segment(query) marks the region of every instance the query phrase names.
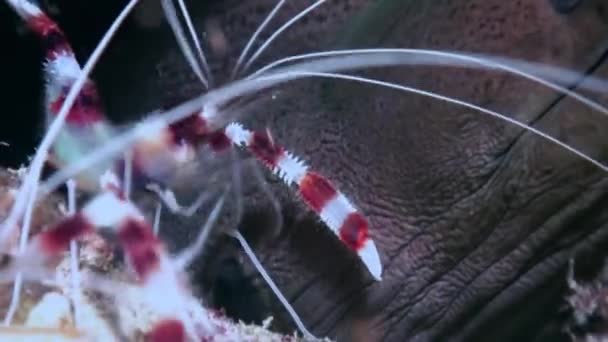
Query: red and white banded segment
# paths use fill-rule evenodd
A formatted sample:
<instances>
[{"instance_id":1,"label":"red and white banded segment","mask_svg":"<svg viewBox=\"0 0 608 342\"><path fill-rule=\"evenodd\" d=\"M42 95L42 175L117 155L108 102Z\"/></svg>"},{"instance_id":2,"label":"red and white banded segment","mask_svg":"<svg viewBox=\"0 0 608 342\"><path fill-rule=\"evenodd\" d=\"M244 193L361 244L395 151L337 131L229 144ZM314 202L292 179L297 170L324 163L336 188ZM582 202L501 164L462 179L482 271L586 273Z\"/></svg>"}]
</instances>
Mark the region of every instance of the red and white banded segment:
<instances>
[{"instance_id":1,"label":"red and white banded segment","mask_svg":"<svg viewBox=\"0 0 608 342\"><path fill-rule=\"evenodd\" d=\"M29 29L39 37L45 54L44 73L46 79L45 86L45 111L48 123L57 115L64 104L68 93L82 71L75 57L72 49L65 35L57 24L34 3L26 0L5 0L25 22ZM106 120L96 86L92 81L87 79L74 101L66 117L65 123L52 148L51 160L56 167L60 167L80 157L110 137L112 129ZM88 187L96 182L101 173L96 170L89 170L78 178L79 187ZM104 165L103 170L112 165Z\"/></svg>"},{"instance_id":2,"label":"red and white banded segment","mask_svg":"<svg viewBox=\"0 0 608 342\"><path fill-rule=\"evenodd\" d=\"M28 251L28 255L42 254L43 258L57 255L64 252L71 241L93 233L100 227L114 227L128 264L135 274L144 292L146 302L161 318L148 335L150 341L185 341L186 336L194 334L193 325L185 310L187 295L178 278L178 271L168 256L162 243L153 233L151 227L145 220L139 209L121 195L115 184L106 184L105 191L91 200L76 214L67 218L52 228L35 236Z\"/></svg>"},{"instance_id":3,"label":"red and white banded segment","mask_svg":"<svg viewBox=\"0 0 608 342\"><path fill-rule=\"evenodd\" d=\"M46 58L44 68L46 79L47 114L53 116L58 113L70 88L81 73L81 69L75 57L72 49L65 35L56 23L34 3L26 0L5 0L24 21L32 32L40 36ZM79 126L93 124L102 121L104 117L96 86L88 79L66 118L66 123Z\"/></svg>"},{"instance_id":4,"label":"red and white banded segment","mask_svg":"<svg viewBox=\"0 0 608 342\"><path fill-rule=\"evenodd\" d=\"M216 113L204 110L170 126L150 142L150 146L157 144L174 150L186 148L195 148L203 144L209 144L214 151L222 150L231 143L237 146L244 146L260 161L288 185L296 184L303 199L321 218L324 223L340 238L342 242L357 253L367 267L370 272L377 280L381 279L382 267L378 253L373 241L369 236L369 225L367 220L355 209L347 198L330 183L327 179L316 173L310 172L305 164L272 140L269 134L247 131L240 123L230 123L225 129L210 130L209 122L213 122ZM159 153L145 153L138 156L145 156L138 164L148 160L158 159ZM150 165L160 163L146 163ZM148 172L155 168L151 167Z\"/></svg>"},{"instance_id":5,"label":"red and white banded segment","mask_svg":"<svg viewBox=\"0 0 608 342\"><path fill-rule=\"evenodd\" d=\"M327 179L316 173L310 172L305 164L272 140L269 133L251 132L238 123L231 123L224 129L212 130L208 129L215 118L215 113L204 110L199 113L193 115L170 126L150 142L148 146L164 146L174 151L185 148L195 148L203 144L209 144L214 151L221 151L231 143L239 147L244 146L260 161L288 185L296 184L303 199L321 218L324 223L340 238L342 242L357 253L376 280L381 280L382 266L374 242L369 236L369 225L367 220L355 209L347 198L330 183ZM139 164L159 157L159 153L144 153L138 155L147 157L140 159ZM147 165L160 164L147 162ZM148 172L155 168L151 167Z\"/></svg>"},{"instance_id":6,"label":"red and white banded segment","mask_svg":"<svg viewBox=\"0 0 608 342\"><path fill-rule=\"evenodd\" d=\"M231 142L238 146L244 146L249 150L273 172L277 175L288 185L296 184L303 199L320 217L325 224L336 234L345 245L357 253L375 279L381 280L382 267L376 247L369 235L369 224L365 217L356 210L347 198L324 177L309 170L305 163L295 157L281 146L274 143L269 134L248 131L239 123L231 123L226 128L224 132Z\"/></svg>"}]
</instances>

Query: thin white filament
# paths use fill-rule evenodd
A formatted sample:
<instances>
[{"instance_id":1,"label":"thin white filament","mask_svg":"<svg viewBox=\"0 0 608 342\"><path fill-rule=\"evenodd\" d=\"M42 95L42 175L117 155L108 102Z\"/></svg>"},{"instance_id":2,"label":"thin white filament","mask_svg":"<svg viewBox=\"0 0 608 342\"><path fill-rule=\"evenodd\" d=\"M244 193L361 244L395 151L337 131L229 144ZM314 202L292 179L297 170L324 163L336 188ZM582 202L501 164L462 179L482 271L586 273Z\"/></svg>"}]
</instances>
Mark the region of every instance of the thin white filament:
<instances>
[{"instance_id":1,"label":"thin white filament","mask_svg":"<svg viewBox=\"0 0 608 342\"><path fill-rule=\"evenodd\" d=\"M197 63L191 48L188 43L179 21L174 4L172 0L161 0L161 2L166 18L172 29L176 38L178 44L184 56L190 65L190 66L203 85L208 89L209 85L208 81Z\"/></svg>"},{"instance_id":2,"label":"thin white filament","mask_svg":"<svg viewBox=\"0 0 608 342\"><path fill-rule=\"evenodd\" d=\"M242 96L298 79L315 77L310 73L319 72L335 72L363 68L396 66L409 63L409 59L401 54L376 54L378 55L329 57L321 60L302 62L290 66L277 68L267 74L251 79L238 80L219 88L214 89L202 95L181 104L166 112L162 116L154 115L141 124L145 126L156 126L167 125L183 119L205 106L216 108L235 98ZM69 164L54 174L43 184L42 195L46 195L55 189L67 179L101 161L116 157L120 152L135 142L145 130L140 130L139 125L134 129L129 130L116 136L112 140L76 161ZM592 164L599 166L603 171L608 167L596 161ZM301 73L304 69L308 73Z\"/></svg>"},{"instance_id":3,"label":"thin white filament","mask_svg":"<svg viewBox=\"0 0 608 342\"><path fill-rule=\"evenodd\" d=\"M280 231L283 221L283 216L281 210L281 206L275 195L273 193L269 185L261 171L258 162L254 163L251 163L252 165L254 176L258 181L261 189L263 193L267 196L271 203L275 214L275 220L276 226L272 233L276 234Z\"/></svg>"},{"instance_id":4,"label":"thin white filament","mask_svg":"<svg viewBox=\"0 0 608 342\"><path fill-rule=\"evenodd\" d=\"M236 213L234 216L234 221L233 225L237 227L242 217L243 209L243 204L242 175L240 162L240 158L237 154L235 149L231 147L231 157L232 175L232 179L235 208Z\"/></svg>"},{"instance_id":5,"label":"thin white filament","mask_svg":"<svg viewBox=\"0 0 608 342\"><path fill-rule=\"evenodd\" d=\"M423 49L352 49L348 50L341 50L318 52L292 56L275 61L261 68L246 78L254 78L279 65L295 61L321 57L377 53L399 53L415 55L423 55L435 57L439 57L439 60L427 59L420 61L413 60L411 64L441 65L456 66L453 60L457 60L468 63L459 65L472 68L477 68L481 67L493 69L499 69L522 77L538 83L571 97L578 101L603 114L608 116L608 109L604 106L578 93L567 88L551 82L525 71L519 70L504 63L493 61L492 57L475 57L469 54ZM576 82L573 78L569 82ZM585 75L579 75L581 79ZM441 58L448 59L443 61Z\"/></svg>"},{"instance_id":6,"label":"thin white filament","mask_svg":"<svg viewBox=\"0 0 608 342\"><path fill-rule=\"evenodd\" d=\"M126 199L129 199L131 194L132 186L133 161L133 155L131 150L124 153L124 170L123 180L124 178L123 187L123 192Z\"/></svg>"},{"instance_id":7,"label":"thin white filament","mask_svg":"<svg viewBox=\"0 0 608 342\"><path fill-rule=\"evenodd\" d=\"M19 271L15 278L11 299L8 310L6 314L3 322L5 326L10 326L16 313L20 303L20 296L23 284L23 274ZM22 256L25 252L28 244L29 234L29 229L33 215L28 215L26 214L24 218L22 229L20 235L18 250L18 256ZM33 212L34 201L28 201L26 209L26 213L30 213Z\"/></svg>"},{"instance_id":8,"label":"thin white filament","mask_svg":"<svg viewBox=\"0 0 608 342\"><path fill-rule=\"evenodd\" d=\"M189 207L185 208L183 208L183 210L178 211L179 213L185 215L183 216L189 217L193 216L200 207L212 198L213 194L213 193L209 192L205 192L205 193L200 194L195 201Z\"/></svg>"},{"instance_id":9,"label":"thin white filament","mask_svg":"<svg viewBox=\"0 0 608 342\"><path fill-rule=\"evenodd\" d=\"M305 9L291 19L282 26L266 40L266 41L253 55L247 62L243 68L243 72L246 72L247 70L272 42L282 33L299 20L318 7L328 0L318 0L310 6Z\"/></svg>"},{"instance_id":10,"label":"thin white filament","mask_svg":"<svg viewBox=\"0 0 608 342\"><path fill-rule=\"evenodd\" d=\"M596 160L588 156L579 150L570 146L543 132L538 130L533 127L520 122L505 115L467 102L432 92L400 85L384 81L361 77L335 73L301 72L308 75L327 78L348 80L377 85L388 88L396 89L429 97L450 103L476 110L512 124L537 135L565 149L597 166L604 171L608 171L608 167Z\"/></svg>"},{"instance_id":11,"label":"thin white filament","mask_svg":"<svg viewBox=\"0 0 608 342\"><path fill-rule=\"evenodd\" d=\"M583 74L580 72L556 66L544 64L536 62L532 62L521 60L500 56L494 56L476 53L471 53L470 56L483 59L489 58L496 62L515 67L521 71L533 74L541 75L546 78L566 84L575 82L585 76L584 82L577 86L581 88L599 93L604 95L608 90L608 81L603 79Z\"/></svg>"},{"instance_id":12,"label":"thin white filament","mask_svg":"<svg viewBox=\"0 0 608 342\"><path fill-rule=\"evenodd\" d=\"M80 75L71 87L59 112L49 127L45 135L38 148L30 167L30 169L18 191L14 204L6 220L3 222L0 235L0 243L4 242L11 233L16 229L18 220L21 216L26 205L30 208L26 213L26 217L30 215L33 209L33 204L36 200L36 195L41 172L48 155L48 152L62 128L67 116L90 73L112 38L120 26L139 0L131 0L117 17L101 40L85 64ZM28 236L30 227L24 224L22 228L23 232ZM31 204L25 204L29 201Z\"/></svg>"},{"instance_id":13,"label":"thin white filament","mask_svg":"<svg viewBox=\"0 0 608 342\"><path fill-rule=\"evenodd\" d=\"M68 207L68 215L74 215L76 212L76 182L72 179L71 179L66 182L67 191Z\"/></svg>"},{"instance_id":14,"label":"thin white filament","mask_svg":"<svg viewBox=\"0 0 608 342\"><path fill-rule=\"evenodd\" d=\"M74 314L75 327L79 328L79 316L80 318L79 310L80 306L79 305L82 301L82 294L80 285L81 283L79 265L79 251L78 242L73 239L70 243L70 253L71 291ZM72 178L66 182L68 193L68 215L73 216L76 212L76 183Z\"/></svg>"},{"instance_id":15,"label":"thin white filament","mask_svg":"<svg viewBox=\"0 0 608 342\"><path fill-rule=\"evenodd\" d=\"M265 19L256 30L251 37L244 48L239 57L232 72L231 77L233 79L235 78L242 64L244 59L255 41L259 35L280 9L287 0L280 0L271 11Z\"/></svg>"},{"instance_id":16,"label":"thin white filament","mask_svg":"<svg viewBox=\"0 0 608 342\"><path fill-rule=\"evenodd\" d=\"M190 217L194 215L198 209L210 199L215 195L211 192L204 192L200 194L194 202L190 205L186 207L183 206L178 202L174 192L169 189L162 190L158 184L149 184L146 188L151 191L155 193L163 204L165 204L170 211L175 214L179 214L183 216Z\"/></svg>"},{"instance_id":17,"label":"thin white filament","mask_svg":"<svg viewBox=\"0 0 608 342\"><path fill-rule=\"evenodd\" d=\"M193 244L187 248L176 257L175 262L178 268L184 269L192 264L196 257L202 254L204 247L212 227L215 223L224 205L225 193L218 200L208 217L197 238L194 244Z\"/></svg>"},{"instance_id":18,"label":"thin white filament","mask_svg":"<svg viewBox=\"0 0 608 342\"><path fill-rule=\"evenodd\" d=\"M198 56L201 61L206 76L209 83L209 87L213 87L213 81L211 71L207 60L204 53L197 35L188 10L185 4L184 0L178 0L178 4L186 22L186 25L188 29L196 48Z\"/></svg>"},{"instance_id":19,"label":"thin white filament","mask_svg":"<svg viewBox=\"0 0 608 342\"><path fill-rule=\"evenodd\" d=\"M229 234L237 239L244 251L260 274L266 282L278 299L288 312L299 329L306 339L316 340L316 338L306 327L294 309L278 288L272 279L266 271L247 242L239 231L236 230Z\"/></svg>"},{"instance_id":20,"label":"thin white filament","mask_svg":"<svg viewBox=\"0 0 608 342\"><path fill-rule=\"evenodd\" d=\"M20 272L18 272L15 277L11 298L11 301L5 317L3 323L6 326L10 326L18 308L20 300L20 295L23 282L23 274Z\"/></svg>"},{"instance_id":21,"label":"thin white filament","mask_svg":"<svg viewBox=\"0 0 608 342\"><path fill-rule=\"evenodd\" d=\"M157 201L157 202L154 219L153 227L153 231L154 235L158 236L159 231L160 227L160 221L162 210L162 205L161 201Z\"/></svg>"},{"instance_id":22,"label":"thin white filament","mask_svg":"<svg viewBox=\"0 0 608 342\"><path fill-rule=\"evenodd\" d=\"M251 78L277 66L292 61L304 60L316 57L323 57L341 55L349 55L363 53L377 53L382 51L392 53L398 52L402 53L413 54L429 55L464 61L471 61L475 64L482 64L486 66L493 65L504 69L509 68L513 70L517 70L520 75L526 74L540 76L564 84L572 84L585 77L585 83L578 85L580 88L601 93L608 92L608 81L566 68L522 60L496 55L444 50L422 49L387 48L379 48L377 49L352 49L316 52L292 56L277 60L259 69L246 78ZM457 66L474 66L469 63L459 64L452 62L442 62L439 60L429 60L419 61L414 58L403 64L416 65L434 65Z\"/></svg>"}]
</instances>

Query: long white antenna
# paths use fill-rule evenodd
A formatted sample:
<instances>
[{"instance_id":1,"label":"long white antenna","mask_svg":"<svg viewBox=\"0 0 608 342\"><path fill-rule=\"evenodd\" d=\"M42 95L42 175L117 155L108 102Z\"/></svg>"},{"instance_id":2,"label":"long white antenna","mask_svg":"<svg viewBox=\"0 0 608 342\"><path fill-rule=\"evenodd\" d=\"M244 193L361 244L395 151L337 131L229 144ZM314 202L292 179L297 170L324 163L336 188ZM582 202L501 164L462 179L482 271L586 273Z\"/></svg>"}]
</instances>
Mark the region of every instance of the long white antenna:
<instances>
[{"instance_id":1,"label":"long white antenna","mask_svg":"<svg viewBox=\"0 0 608 342\"><path fill-rule=\"evenodd\" d=\"M316 52L291 56L277 60L268 64L249 75L246 79L252 79L278 66L286 63L322 57L327 57L344 55L373 54L385 52L390 53L399 53L435 57L435 60L428 59L420 62L421 65L456 65L459 60L465 67L485 69L483 68L497 69L520 76L569 96L597 111L608 116L608 108L593 100L554 82L542 78L534 74L508 64L522 64L525 68L529 63L508 60L502 61L492 57L484 57L471 54L427 49L387 48L380 48L378 49L355 49L339 50ZM573 76L571 82L575 82Z\"/></svg>"},{"instance_id":2,"label":"long white antenna","mask_svg":"<svg viewBox=\"0 0 608 342\"><path fill-rule=\"evenodd\" d=\"M251 37L243 50L240 55L232 72L231 77L233 79L235 78L238 71L241 66L246 55L253 44L261 32L263 30L276 14L286 1L287 0L280 0L271 11L265 19L260 25Z\"/></svg>"},{"instance_id":3,"label":"long white antenna","mask_svg":"<svg viewBox=\"0 0 608 342\"><path fill-rule=\"evenodd\" d=\"M183 0L178 0L178 4L186 22L186 25L193 40L200 60L202 65L205 72L205 75L209 83L209 87L213 87L213 80L211 71L209 65L202 48L193 24L188 10Z\"/></svg>"},{"instance_id":4,"label":"long white antenna","mask_svg":"<svg viewBox=\"0 0 608 342\"><path fill-rule=\"evenodd\" d=\"M82 301L81 278L79 266L79 246L77 241L73 240L70 243L70 268L71 278L70 276L71 284L71 298L74 311L74 320L76 328L80 327L80 304ZM74 215L76 212L76 183L72 178L66 183L68 192L68 215Z\"/></svg>"},{"instance_id":5,"label":"long white antenna","mask_svg":"<svg viewBox=\"0 0 608 342\"><path fill-rule=\"evenodd\" d=\"M196 257L201 254L212 227L218 218L224 203L225 192L218 200L210 213L195 242L176 257L175 262L179 268L184 269L192 264Z\"/></svg>"},{"instance_id":6,"label":"long white antenna","mask_svg":"<svg viewBox=\"0 0 608 342\"><path fill-rule=\"evenodd\" d=\"M184 56L190 65L190 66L201 82L209 90L209 83L199 66L189 45L181 26L172 0L160 0L165 14L165 16L173 31L179 46Z\"/></svg>"},{"instance_id":7,"label":"long white antenna","mask_svg":"<svg viewBox=\"0 0 608 342\"><path fill-rule=\"evenodd\" d=\"M292 318L295 323L306 339L312 340L316 340L316 338L306 327L296 312L266 271L247 242L238 230L228 233L240 242L239 243L257 270L266 282L273 292Z\"/></svg>"},{"instance_id":8,"label":"long white antenna","mask_svg":"<svg viewBox=\"0 0 608 342\"><path fill-rule=\"evenodd\" d=\"M254 54L248 61L243 68L243 72L246 72L251 65L263 52L279 35L299 20L318 7L328 0L318 0L310 6L305 9L291 19L282 26L273 34L267 40Z\"/></svg>"}]
</instances>

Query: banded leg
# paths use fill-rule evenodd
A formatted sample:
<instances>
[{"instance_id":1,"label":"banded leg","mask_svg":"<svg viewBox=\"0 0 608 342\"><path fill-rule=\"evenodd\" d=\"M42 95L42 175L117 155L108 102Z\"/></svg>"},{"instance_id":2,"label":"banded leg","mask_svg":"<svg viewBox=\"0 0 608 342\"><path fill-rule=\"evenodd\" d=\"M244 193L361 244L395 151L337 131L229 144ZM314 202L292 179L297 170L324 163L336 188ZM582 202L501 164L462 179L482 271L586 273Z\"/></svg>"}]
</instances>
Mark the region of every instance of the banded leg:
<instances>
[{"instance_id":1,"label":"banded leg","mask_svg":"<svg viewBox=\"0 0 608 342\"><path fill-rule=\"evenodd\" d=\"M347 247L356 252L375 279L381 280L382 267L375 244L369 236L369 224L365 217L355 209L346 196L342 193L328 180L319 174L309 170L308 166L272 140L268 133L252 132L246 129L240 123L231 123L225 128L225 133L232 143L247 149L288 186L296 184L300 195L306 204L319 215L321 219L339 238Z\"/></svg>"},{"instance_id":2,"label":"banded leg","mask_svg":"<svg viewBox=\"0 0 608 342\"><path fill-rule=\"evenodd\" d=\"M45 54L45 61L43 69L45 80L45 112L49 123L57 115L66 99L68 92L82 72L67 38L59 26L43 11L33 2L26 0L5 0L23 20L31 31L39 37ZM66 118L66 121L52 148L52 161L58 168L81 157L89 151L112 137L113 131L105 116L96 86L91 80L87 80L78 95ZM79 178L79 185L87 187L95 185L99 176L112 164L105 164Z\"/></svg>"},{"instance_id":3,"label":"banded leg","mask_svg":"<svg viewBox=\"0 0 608 342\"><path fill-rule=\"evenodd\" d=\"M38 35L42 43L46 59L44 66L44 70L46 81L46 90L47 103L46 110L48 115L56 115L64 101L67 92L81 72L81 68L65 35L58 25L34 3L26 0L5 0L24 21L31 31ZM85 126L105 120L95 84L89 80L82 89L78 99L72 108L66 120L68 124L79 126Z\"/></svg>"},{"instance_id":4,"label":"banded leg","mask_svg":"<svg viewBox=\"0 0 608 342\"><path fill-rule=\"evenodd\" d=\"M300 195L306 204L319 215L321 219L339 238L347 247L356 252L366 266L373 277L377 280L381 280L382 266L375 244L369 236L369 224L366 218L354 208L346 196L342 193L328 180L319 174L309 170L308 166L272 140L268 133L252 132L246 129L240 123L230 123L225 129L215 130L209 130L215 118L215 113L209 114L202 111L168 127L162 135L162 140L155 140L154 144L165 144L165 148L178 150L187 148L193 150L204 144L208 144L216 151L220 151L230 144L246 148L260 161L276 175L280 177L287 186L296 185ZM156 163L151 162L157 155L149 153L140 155L139 165L145 164L149 166Z\"/></svg>"},{"instance_id":5,"label":"banded leg","mask_svg":"<svg viewBox=\"0 0 608 342\"><path fill-rule=\"evenodd\" d=\"M116 191L106 191L94 198L77 213L67 218L52 228L35 236L28 249L28 256L38 256L42 259L57 255L65 251L71 241L94 233L100 227L114 227L120 243L124 251L127 263L137 277L140 285L143 289L146 301L162 318L150 333L151 340L162 341L164 337L174 341L185 341L186 335L194 334L191 320L185 313L186 293L178 278L178 271L173 262L168 256L162 243L153 233L151 228L137 208L132 203L122 198Z\"/></svg>"}]
</instances>

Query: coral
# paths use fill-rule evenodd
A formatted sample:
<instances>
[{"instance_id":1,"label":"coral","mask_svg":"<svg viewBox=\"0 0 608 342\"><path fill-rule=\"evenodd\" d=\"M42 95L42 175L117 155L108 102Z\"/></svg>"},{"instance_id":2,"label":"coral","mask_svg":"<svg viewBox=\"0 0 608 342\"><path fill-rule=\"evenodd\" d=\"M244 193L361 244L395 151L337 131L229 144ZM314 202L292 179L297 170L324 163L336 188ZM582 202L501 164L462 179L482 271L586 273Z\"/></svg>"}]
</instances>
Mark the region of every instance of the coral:
<instances>
[{"instance_id":1,"label":"coral","mask_svg":"<svg viewBox=\"0 0 608 342\"><path fill-rule=\"evenodd\" d=\"M80 241L79 264L82 293L73 290L69 251L51 266L55 269L53 283L45 285L35 282L26 282L16 314L11 325L0 328L0 340L21 341L117 341L121 340L134 341L146 340L147 333L157 321L158 314L148 305L143 288L129 281L129 277L113 250L105 240L98 236L93 236ZM191 295L186 306L197 327L209 337L202 339L208 341L296 341L301 339L295 335L281 335L268 330L273 318L268 318L261 327L233 321L219 311L205 309L200 298ZM32 226L32 234L42 231L58 221L66 214L65 205L60 196L52 195L40 202L36 209ZM0 216L4 217L12 203L15 190L18 186L24 170L17 171L0 169ZM0 313L5 314L10 301L12 283L3 283L0 291L2 303Z\"/></svg>"}]
</instances>

